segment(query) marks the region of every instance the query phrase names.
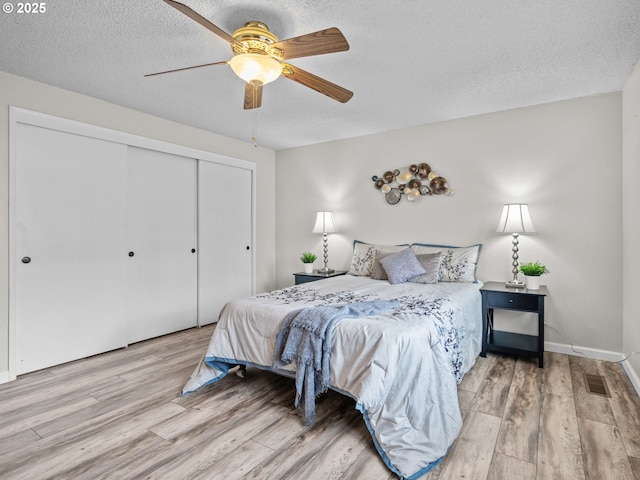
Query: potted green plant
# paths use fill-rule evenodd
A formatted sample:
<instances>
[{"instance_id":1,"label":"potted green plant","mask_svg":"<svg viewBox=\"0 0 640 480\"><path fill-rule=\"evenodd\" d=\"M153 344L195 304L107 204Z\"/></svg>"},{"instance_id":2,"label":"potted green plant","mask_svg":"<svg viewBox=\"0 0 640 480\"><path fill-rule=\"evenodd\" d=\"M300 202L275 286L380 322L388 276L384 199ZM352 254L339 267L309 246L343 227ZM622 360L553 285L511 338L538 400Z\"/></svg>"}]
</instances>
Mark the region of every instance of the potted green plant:
<instances>
[{"instance_id":1,"label":"potted green plant","mask_svg":"<svg viewBox=\"0 0 640 480\"><path fill-rule=\"evenodd\" d=\"M539 289L540 283L540 276L549 273L549 269L543 264L538 261L530 262L524 263L520 265L520 270L525 276L526 288L535 290Z\"/></svg>"},{"instance_id":2,"label":"potted green plant","mask_svg":"<svg viewBox=\"0 0 640 480\"><path fill-rule=\"evenodd\" d=\"M303 262L304 266L304 272L307 273L312 273L313 271L313 262L317 259L317 255L313 253L306 251L301 255L300 260Z\"/></svg>"}]
</instances>

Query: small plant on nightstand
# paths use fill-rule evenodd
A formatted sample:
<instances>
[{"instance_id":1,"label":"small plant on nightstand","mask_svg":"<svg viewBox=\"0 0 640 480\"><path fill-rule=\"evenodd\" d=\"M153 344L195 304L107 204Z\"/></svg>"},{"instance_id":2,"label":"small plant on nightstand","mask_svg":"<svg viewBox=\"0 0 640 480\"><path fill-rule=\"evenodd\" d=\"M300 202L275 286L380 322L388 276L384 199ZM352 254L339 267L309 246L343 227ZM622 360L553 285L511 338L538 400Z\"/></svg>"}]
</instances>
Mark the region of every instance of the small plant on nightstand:
<instances>
[{"instance_id":1,"label":"small plant on nightstand","mask_svg":"<svg viewBox=\"0 0 640 480\"><path fill-rule=\"evenodd\" d=\"M532 262L524 263L520 265L520 270L525 276L526 288L535 290L539 289L540 281L540 277L544 274L550 273L547 267L543 264L538 261Z\"/></svg>"},{"instance_id":2,"label":"small plant on nightstand","mask_svg":"<svg viewBox=\"0 0 640 480\"><path fill-rule=\"evenodd\" d=\"M303 252L302 257L301 255L300 260L304 263L312 263L317 259L317 255L314 254L310 252Z\"/></svg>"},{"instance_id":3,"label":"small plant on nightstand","mask_svg":"<svg viewBox=\"0 0 640 480\"><path fill-rule=\"evenodd\" d=\"M317 255L307 251L308 252L303 252L303 253L300 258L304 265L305 273L312 273L313 271L313 262L317 259Z\"/></svg>"}]
</instances>

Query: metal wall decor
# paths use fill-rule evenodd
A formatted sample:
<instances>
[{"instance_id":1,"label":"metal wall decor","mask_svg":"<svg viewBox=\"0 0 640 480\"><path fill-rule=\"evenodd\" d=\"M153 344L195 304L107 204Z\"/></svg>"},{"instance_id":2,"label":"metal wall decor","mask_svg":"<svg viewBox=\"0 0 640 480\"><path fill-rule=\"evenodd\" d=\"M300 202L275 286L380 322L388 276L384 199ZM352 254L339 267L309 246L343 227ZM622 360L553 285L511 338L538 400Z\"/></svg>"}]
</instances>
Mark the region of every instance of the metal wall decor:
<instances>
[{"instance_id":1,"label":"metal wall decor","mask_svg":"<svg viewBox=\"0 0 640 480\"><path fill-rule=\"evenodd\" d=\"M400 170L387 171L380 177L375 174L372 178L376 189L380 190L385 196L385 200L392 205L397 204L404 195L408 201L412 202L421 196L428 195L452 195L453 191L447 186L447 180L434 172L428 164L424 163L412 164L408 168Z\"/></svg>"}]
</instances>

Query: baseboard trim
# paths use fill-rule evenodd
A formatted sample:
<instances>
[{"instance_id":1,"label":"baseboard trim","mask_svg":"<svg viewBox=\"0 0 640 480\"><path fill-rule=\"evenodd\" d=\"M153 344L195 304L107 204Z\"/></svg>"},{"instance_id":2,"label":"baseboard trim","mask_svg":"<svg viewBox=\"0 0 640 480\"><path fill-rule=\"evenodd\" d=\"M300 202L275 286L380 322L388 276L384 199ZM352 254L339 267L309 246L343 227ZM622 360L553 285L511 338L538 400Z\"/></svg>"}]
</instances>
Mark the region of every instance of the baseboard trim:
<instances>
[{"instance_id":1,"label":"baseboard trim","mask_svg":"<svg viewBox=\"0 0 640 480\"><path fill-rule=\"evenodd\" d=\"M11 375L10 374L8 371L0 371L0 384L6 383L12 381L16 379L16 377Z\"/></svg>"},{"instance_id":2,"label":"baseboard trim","mask_svg":"<svg viewBox=\"0 0 640 480\"><path fill-rule=\"evenodd\" d=\"M545 342L545 351L576 356L585 356L592 359L615 362L620 362L638 395L640 396L640 376L633 368L629 361L621 362L625 356L621 353L585 347L574 346L550 342Z\"/></svg>"},{"instance_id":3,"label":"baseboard trim","mask_svg":"<svg viewBox=\"0 0 640 480\"><path fill-rule=\"evenodd\" d=\"M626 361L622 362L622 365L633 385L639 396L640 394L640 377L631 364L627 359Z\"/></svg>"},{"instance_id":4,"label":"baseboard trim","mask_svg":"<svg viewBox=\"0 0 640 480\"><path fill-rule=\"evenodd\" d=\"M585 356L594 359L608 361L619 361L623 359L623 355L621 353L586 347L576 346L551 342L545 342L545 351L549 351L551 352L571 355L576 356Z\"/></svg>"}]
</instances>

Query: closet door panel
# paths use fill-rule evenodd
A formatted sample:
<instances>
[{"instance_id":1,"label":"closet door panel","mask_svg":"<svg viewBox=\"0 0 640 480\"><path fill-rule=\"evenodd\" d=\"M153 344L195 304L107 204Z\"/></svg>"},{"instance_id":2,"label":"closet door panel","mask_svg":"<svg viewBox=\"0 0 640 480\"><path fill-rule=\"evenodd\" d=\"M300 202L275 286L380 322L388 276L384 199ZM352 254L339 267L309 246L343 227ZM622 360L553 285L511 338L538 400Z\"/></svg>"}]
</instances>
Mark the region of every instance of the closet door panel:
<instances>
[{"instance_id":1,"label":"closet door panel","mask_svg":"<svg viewBox=\"0 0 640 480\"><path fill-rule=\"evenodd\" d=\"M128 213L127 217L128 249L134 255L128 257L127 288L128 339L131 343L198 325L197 324L197 160L137 147L128 147Z\"/></svg>"},{"instance_id":2,"label":"closet door panel","mask_svg":"<svg viewBox=\"0 0 640 480\"><path fill-rule=\"evenodd\" d=\"M13 268L15 281L11 311L14 316L16 373L21 374L84 357L126 345L125 327L125 251L126 147L119 144L19 123L16 132L14 248Z\"/></svg>"},{"instance_id":3,"label":"closet door panel","mask_svg":"<svg viewBox=\"0 0 640 480\"><path fill-rule=\"evenodd\" d=\"M204 161L200 161L198 172L199 247L198 272L198 322L200 326L218 321L220 309L230 300L251 295L252 287L252 170Z\"/></svg>"}]
</instances>

